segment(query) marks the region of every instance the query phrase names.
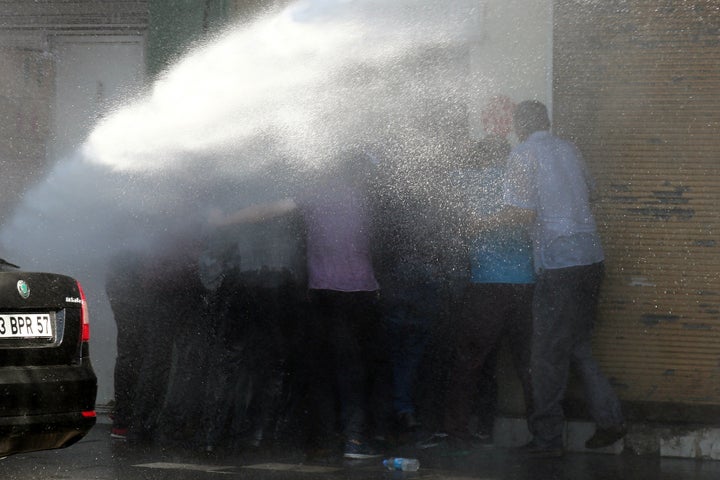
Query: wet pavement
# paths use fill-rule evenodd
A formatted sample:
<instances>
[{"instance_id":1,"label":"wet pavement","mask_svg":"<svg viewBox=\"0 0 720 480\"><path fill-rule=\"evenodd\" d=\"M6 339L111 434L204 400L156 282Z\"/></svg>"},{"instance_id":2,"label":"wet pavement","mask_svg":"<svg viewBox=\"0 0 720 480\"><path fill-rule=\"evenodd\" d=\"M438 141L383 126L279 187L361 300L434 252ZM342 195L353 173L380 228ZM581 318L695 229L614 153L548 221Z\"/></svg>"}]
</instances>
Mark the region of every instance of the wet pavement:
<instances>
[{"instance_id":1,"label":"wet pavement","mask_svg":"<svg viewBox=\"0 0 720 480\"><path fill-rule=\"evenodd\" d=\"M419 479L428 480L490 480L494 479L525 480L533 479L542 480L561 479L706 480L720 478L720 462L712 460L671 459L648 456L571 453L556 459L536 459L525 457L508 448L478 447L465 456L450 456L439 451L402 448L388 454L412 456L420 460L420 471L412 473L386 471L379 460L348 463L333 457L309 460L300 452L290 450L210 457L192 452L154 448L134 448L110 438L108 424L98 424L85 439L68 449L11 456L0 462L0 476L3 480L58 479L85 480L92 479L149 480L222 479L295 480L375 479L382 480Z\"/></svg>"}]
</instances>

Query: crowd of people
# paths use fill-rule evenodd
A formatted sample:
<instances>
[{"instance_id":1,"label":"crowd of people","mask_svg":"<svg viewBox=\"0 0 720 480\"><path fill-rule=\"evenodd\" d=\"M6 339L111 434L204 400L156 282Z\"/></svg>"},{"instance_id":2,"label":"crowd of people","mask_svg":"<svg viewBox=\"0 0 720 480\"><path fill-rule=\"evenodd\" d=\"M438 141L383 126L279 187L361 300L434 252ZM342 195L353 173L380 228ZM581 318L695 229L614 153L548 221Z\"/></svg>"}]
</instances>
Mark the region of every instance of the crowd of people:
<instances>
[{"instance_id":1,"label":"crowd of people","mask_svg":"<svg viewBox=\"0 0 720 480\"><path fill-rule=\"evenodd\" d=\"M551 134L547 111L540 102L522 102L515 110L515 129L521 143L512 151L505 137L489 137L461 152L449 166L414 169L410 183L405 163L389 156L375 166L366 152L350 151L316 176L293 187L266 176L236 189L231 209L211 211L201 232L164 239L162 248L151 254L139 251L119 253L110 264L106 288L118 329L113 435L134 444L157 442L211 452L292 444L310 451L338 451L348 459L373 458L390 442L415 442L419 448L470 449L474 442L491 440L496 398L495 365L499 343L507 336L524 395L532 441L523 449L533 455L554 456L563 454L562 404L571 364L577 366L586 387L589 411L599 427L586 446L600 448L621 438L626 430L618 399L591 356L590 342L604 259L589 204L592 182L575 146Z\"/></svg>"}]
</instances>

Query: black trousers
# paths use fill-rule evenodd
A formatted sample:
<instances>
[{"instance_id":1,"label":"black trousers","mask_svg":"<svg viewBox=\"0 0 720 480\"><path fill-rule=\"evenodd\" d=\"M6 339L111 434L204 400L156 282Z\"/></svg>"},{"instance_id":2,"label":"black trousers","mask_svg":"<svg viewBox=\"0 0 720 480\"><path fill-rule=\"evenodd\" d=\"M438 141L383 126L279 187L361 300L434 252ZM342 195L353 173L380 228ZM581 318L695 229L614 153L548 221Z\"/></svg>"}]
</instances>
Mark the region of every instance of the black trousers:
<instances>
[{"instance_id":1,"label":"black trousers","mask_svg":"<svg viewBox=\"0 0 720 480\"><path fill-rule=\"evenodd\" d=\"M575 367L585 387L585 394L590 413L599 427L604 428L620 425L624 421L619 400L607 379L602 374L592 354L591 342L595 321L598 296L604 268L602 262L590 265L540 271L538 276L533 305L534 328L531 360L534 408L529 424L536 441L542 445L557 446L563 443L564 413L561 404L565 397L570 367Z\"/></svg>"},{"instance_id":2,"label":"black trousers","mask_svg":"<svg viewBox=\"0 0 720 480\"><path fill-rule=\"evenodd\" d=\"M298 293L297 282L288 271L263 271L243 272L227 279L216 294L208 311L213 319L211 346L209 354L203 425L205 444L215 447L238 441L258 442L272 437L275 433L274 422L278 418L284 379L287 354L287 325L295 318ZM252 438L240 438L247 433Z\"/></svg>"},{"instance_id":3,"label":"black trousers","mask_svg":"<svg viewBox=\"0 0 720 480\"><path fill-rule=\"evenodd\" d=\"M182 299L165 296L153 296L152 301L143 311L142 317L145 321L145 326L141 332L142 346L139 356L140 360L133 399L133 414L130 424L129 441L138 442L154 440L158 431L160 418L167 394L173 362L173 351L178 332L181 328L181 323L188 319L188 315L178 306L182 304Z\"/></svg>"},{"instance_id":4,"label":"black trousers","mask_svg":"<svg viewBox=\"0 0 720 480\"><path fill-rule=\"evenodd\" d=\"M110 297L111 305L117 329L117 356L114 371L114 391L115 403L113 424L119 428L128 428L133 418L135 393L143 358L143 347L145 340L145 331L147 319L142 310L138 304L125 301L125 297L121 298ZM126 294L131 298L132 292Z\"/></svg>"},{"instance_id":5,"label":"black trousers","mask_svg":"<svg viewBox=\"0 0 720 480\"><path fill-rule=\"evenodd\" d=\"M310 295L311 308L317 321L326 333L331 363L324 368L330 368L340 408L342 434L349 439L361 439L366 435L370 414L378 412L372 406L373 393L378 381L386 377L388 368L386 338L378 313L376 292L345 292L326 290L311 290Z\"/></svg>"},{"instance_id":6,"label":"black trousers","mask_svg":"<svg viewBox=\"0 0 720 480\"><path fill-rule=\"evenodd\" d=\"M448 434L463 438L469 437L468 423L475 403L473 396L478 394L478 382L481 377L486 360L495 349L503 337L508 337L515 366L524 391L527 411L531 412L532 398L530 371L530 343L532 336L532 322L531 309L533 294L533 284L472 284L467 287L463 300L463 310L455 325L455 355L454 366L449 374L449 384L447 396L444 425Z\"/></svg>"}]
</instances>

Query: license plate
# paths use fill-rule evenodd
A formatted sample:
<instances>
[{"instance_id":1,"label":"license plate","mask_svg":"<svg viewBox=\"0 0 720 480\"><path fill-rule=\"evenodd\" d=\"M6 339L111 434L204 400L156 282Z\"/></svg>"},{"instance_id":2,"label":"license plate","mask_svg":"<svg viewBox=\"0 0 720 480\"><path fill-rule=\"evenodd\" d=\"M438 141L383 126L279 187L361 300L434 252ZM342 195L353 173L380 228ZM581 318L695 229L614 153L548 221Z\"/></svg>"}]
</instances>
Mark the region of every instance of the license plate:
<instances>
[{"instance_id":1,"label":"license plate","mask_svg":"<svg viewBox=\"0 0 720 480\"><path fill-rule=\"evenodd\" d=\"M35 314L37 313L27 314L6 314L0 315L0 339L5 338L53 338L53 327L50 314Z\"/></svg>"}]
</instances>

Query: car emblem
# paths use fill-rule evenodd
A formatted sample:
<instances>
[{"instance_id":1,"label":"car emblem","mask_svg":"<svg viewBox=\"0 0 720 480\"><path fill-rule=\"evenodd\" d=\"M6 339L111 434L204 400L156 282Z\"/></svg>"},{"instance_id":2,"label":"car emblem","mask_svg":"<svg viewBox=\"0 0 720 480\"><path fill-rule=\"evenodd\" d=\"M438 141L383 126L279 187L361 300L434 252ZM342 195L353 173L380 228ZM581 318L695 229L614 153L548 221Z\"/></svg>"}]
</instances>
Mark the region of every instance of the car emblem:
<instances>
[{"instance_id":1,"label":"car emblem","mask_svg":"<svg viewBox=\"0 0 720 480\"><path fill-rule=\"evenodd\" d=\"M17 289L19 293L22 298L26 299L29 297L30 293L30 289L28 285L25 281L21 280L20 279L17 283Z\"/></svg>"}]
</instances>

